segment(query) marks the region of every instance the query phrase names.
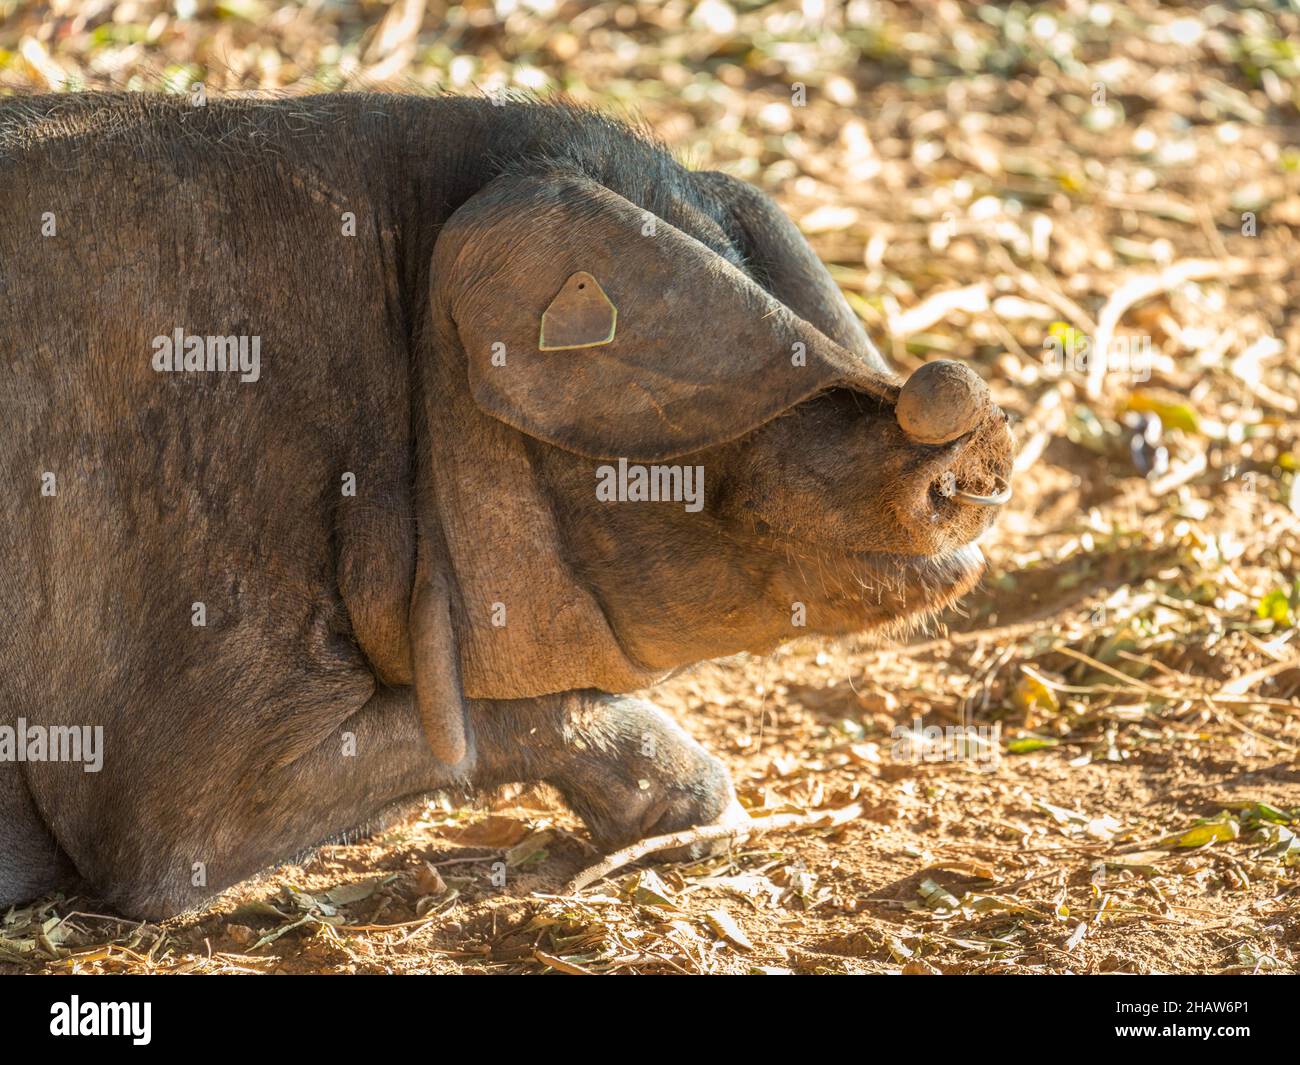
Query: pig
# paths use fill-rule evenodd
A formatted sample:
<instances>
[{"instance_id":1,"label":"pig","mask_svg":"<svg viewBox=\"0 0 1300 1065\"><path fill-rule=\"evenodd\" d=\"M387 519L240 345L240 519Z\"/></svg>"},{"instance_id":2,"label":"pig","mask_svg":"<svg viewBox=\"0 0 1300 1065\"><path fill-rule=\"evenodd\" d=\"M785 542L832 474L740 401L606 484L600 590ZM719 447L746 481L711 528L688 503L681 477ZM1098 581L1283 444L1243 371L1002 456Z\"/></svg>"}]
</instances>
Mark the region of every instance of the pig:
<instances>
[{"instance_id":1,"label":"pig","mask_svg":"<svg viewBox=\"0 0 1300 1065\"><path fill-rule=\"evenodd\" d=\"M893 631L951 603L974 585L984 563L977 543L1007 495L1013 449L1005 418L976 374L956 362L931 363L903 381L889 368L798 229L764 193L723 173L688 171L649 137L590 110L547 102L361 94L195 101L147 94L16 97L0 101L0 285L4 370L0 383L0 620L0 906L59 890L79 890L132 917L162 919L325 842L377 826L434 791L470 795L513 783L549 783L603 847L742 816L725 766L638 692L695 662L745 652L764 654L793 638Z\"/></svg>"}]
</instances>

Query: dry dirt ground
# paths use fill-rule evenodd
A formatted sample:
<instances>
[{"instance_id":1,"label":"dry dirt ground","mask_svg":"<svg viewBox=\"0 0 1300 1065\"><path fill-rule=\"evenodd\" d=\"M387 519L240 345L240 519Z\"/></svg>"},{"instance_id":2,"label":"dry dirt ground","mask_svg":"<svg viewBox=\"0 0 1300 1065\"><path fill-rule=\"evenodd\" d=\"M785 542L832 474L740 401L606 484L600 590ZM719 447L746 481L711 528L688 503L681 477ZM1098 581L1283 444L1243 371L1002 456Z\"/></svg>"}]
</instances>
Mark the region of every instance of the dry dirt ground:
<instances>
[{"instance_id":1,"label":"dry dirt ground","mask_svg":"<svg viewBox=\"0 0 1300 1065\"><path fill-rule=\"evenodd\" d=\"M212 91L362 84L549 91L640 115L693 164L724 168L768 188L802 225L876 338L904 372L937 355L968 360L1013 415L1022 446L1014 499L985 548L990 571L962 609L888 645L792 646L770 659L709 663L664 685L654 696L729 765L750 813L820 815L793 829L769 831L699 864L632 866L571 895L565 883L598 857L555 797L534 789L465 808L433 799L381 836L335 847L234 890L206 911L156 928L96 913L92 899L54 899L0 916L2 967L43 972L305 972L1294 973L1300 965L1300 585L1297 572L1300 303L1300 19L1282 5L680 3L515 5L198 3L189 22L145 1L15 6L0 36L0 83L13 88L117 84L178 91L201 79ZM934 744L919 762L899 747L906 732L961 724L984 731ZM1083 359L1083 339L1120 357Z\"/></svg>"}]
</instances>

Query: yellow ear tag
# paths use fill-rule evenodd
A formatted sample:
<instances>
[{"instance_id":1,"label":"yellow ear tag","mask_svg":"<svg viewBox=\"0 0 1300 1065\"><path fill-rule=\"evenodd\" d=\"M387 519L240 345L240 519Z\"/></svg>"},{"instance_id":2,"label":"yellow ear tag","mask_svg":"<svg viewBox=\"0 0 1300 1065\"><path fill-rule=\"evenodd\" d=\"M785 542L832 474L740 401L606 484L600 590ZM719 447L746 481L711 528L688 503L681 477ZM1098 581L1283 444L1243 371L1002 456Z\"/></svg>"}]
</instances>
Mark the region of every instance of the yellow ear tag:
<instances>
[{"instance_id":1,"label":"yellow ear tag","mask_svg":"<svg viewBox=\"0 0 1300 1065\"><path fill-rule=\"evenodd\" d=\"M538 347L544 351L574 349L601 346L613 341L616 328L617 310L594 277L585 271L571 275L542 315Z\"/></svg>"}]
</instances>

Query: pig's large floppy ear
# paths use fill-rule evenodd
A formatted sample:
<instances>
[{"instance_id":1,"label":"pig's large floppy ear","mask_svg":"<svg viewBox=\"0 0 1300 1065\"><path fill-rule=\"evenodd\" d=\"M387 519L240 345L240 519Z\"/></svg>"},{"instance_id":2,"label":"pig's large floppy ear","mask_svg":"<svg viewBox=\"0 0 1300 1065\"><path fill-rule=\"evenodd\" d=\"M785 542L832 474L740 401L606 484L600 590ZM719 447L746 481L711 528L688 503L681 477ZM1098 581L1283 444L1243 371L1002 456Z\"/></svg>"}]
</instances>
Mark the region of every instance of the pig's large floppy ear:
<instances>
[{"instance_id":1,"label":"pig's large floppy ear","mask_svg":"<svg viewBox=\"0 0 1300 1065\"><path fill-rule=\"evenodd\" d=\"M432 293L448 310L467 354L470 389L479 408L530 436L591 458L666 459L733 440L828 386L844 384L891 402L898 397L898 383L826 338L712 249L600 185L580 176L554 174L498 177L455 212L438 237Z\"/></svg>"}]
</instances>

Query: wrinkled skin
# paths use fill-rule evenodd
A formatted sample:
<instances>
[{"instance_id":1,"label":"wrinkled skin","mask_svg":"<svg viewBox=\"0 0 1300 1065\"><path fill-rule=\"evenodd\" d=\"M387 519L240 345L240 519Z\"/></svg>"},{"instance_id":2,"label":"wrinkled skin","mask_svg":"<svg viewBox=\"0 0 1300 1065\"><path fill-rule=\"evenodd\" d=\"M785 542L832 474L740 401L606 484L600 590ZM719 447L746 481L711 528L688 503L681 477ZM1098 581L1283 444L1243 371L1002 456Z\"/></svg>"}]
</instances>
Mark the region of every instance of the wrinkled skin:
<instances>
[{"instance_id":1,"label":"wrinkled skin","mask_svg":"<svg viewBox=\"0 0 1300 1065\"><path fill-rule=\"evenodd\" d=\"M404 802L438 788L476 792L510 782L551 782L605 847L719 818L735 806L726 770L651 703L623 695L694 661L816 633L835 635L897 624L954 600L979 577L977 539L993 516L935 491L945 472L977 493L1010 474L1010 437L995 407L958 440L937 447L908 439L892 414L898 384L798 232L762 194L721 174L693 174L612 122L559 108L469 100L344 96L189 107L184 101L90 96L0 102L0 192L10 224L1 234L0 470L0 722L103 726L104 766L94 774L71 762L0 762L0 905L74 885L131 915L161 918L339 834L380 824ZM545 362L533 351L537 319L571 268L593 269L620 308L617 340ZM262 378L246 385L227 374L156 374L149 340L176 329L262 337ZM703 466L706 490L698 513L675 503L599 503L595 470L611 457ZM680 283L636 287L655 254ZM511 352L502 377L480 360L494 336ZM808 342L809 374L789 373L790 337ZM656 237L632 236L618 217L663 223ZM609 388L621 358L641 359L624 388ZM566 218L553 238L540 231L571 208L590 230ZM730 376L712 393L699 380L714 371ZM520 270L508 287L492 271Z\"/></svg>"}]
</instances>

